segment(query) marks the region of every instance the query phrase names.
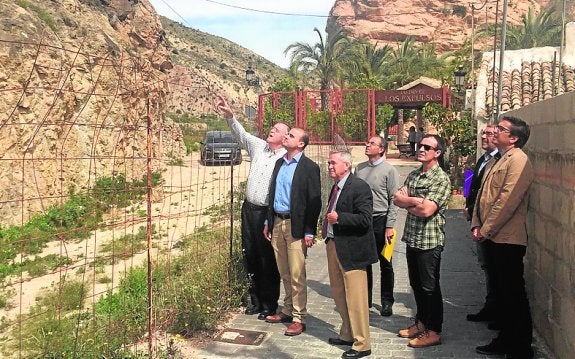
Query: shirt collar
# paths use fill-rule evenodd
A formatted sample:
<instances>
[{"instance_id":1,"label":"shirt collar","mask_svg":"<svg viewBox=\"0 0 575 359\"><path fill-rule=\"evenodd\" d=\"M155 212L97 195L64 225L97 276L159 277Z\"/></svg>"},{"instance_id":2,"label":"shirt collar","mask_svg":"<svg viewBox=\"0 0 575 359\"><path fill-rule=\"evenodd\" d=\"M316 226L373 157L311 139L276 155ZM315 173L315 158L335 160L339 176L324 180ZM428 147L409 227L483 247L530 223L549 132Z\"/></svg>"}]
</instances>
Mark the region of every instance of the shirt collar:
<instances>
[{"instance_id":1,"label":"shirt collar","mask_svg":"<svg viewBox=\"0 0 575 359\"><path fill-rule=\"evenodd\" d=\"M492 151L488 154L492 157L496 156L494 155L497 154L498 150L498 149L496 149Z\"/></svg>"},{"instance_id":2,"label":"shirt collar","mask_svg":"<svg viewBox=\"0 0 575 359\"><path fill-rule=\"evenodd\" d=\"M384 159L385 158L381 157L379 159L373 162L369 161L368 162L369 166L370 166L374 167L378 165L384 161Z\"/></svg>"},{"instance_id":3,"label":"shirt collar","mask_svg":"<svg viewBox=\"0 0 575 359\"><path fill-rule=\"evenodd\" d=\"M339 188L341 190L345 184L350 174L349 172L347 175L340 179L337 183L337 185Z\"/></svg>"},{"instance_id":4,"label":"shirt collar","mask_svg":"<svg viewBox=\"0 0 575 359\"><path fill-rule=\"evenodd\" d=\"M286 154L284 154L283 158L286 163L298 162L299 162L303 154L303 152L300 152L294 156L291 160L291 161L288 162L287 156L287 152Z\"/></svg>"}]
</instances>

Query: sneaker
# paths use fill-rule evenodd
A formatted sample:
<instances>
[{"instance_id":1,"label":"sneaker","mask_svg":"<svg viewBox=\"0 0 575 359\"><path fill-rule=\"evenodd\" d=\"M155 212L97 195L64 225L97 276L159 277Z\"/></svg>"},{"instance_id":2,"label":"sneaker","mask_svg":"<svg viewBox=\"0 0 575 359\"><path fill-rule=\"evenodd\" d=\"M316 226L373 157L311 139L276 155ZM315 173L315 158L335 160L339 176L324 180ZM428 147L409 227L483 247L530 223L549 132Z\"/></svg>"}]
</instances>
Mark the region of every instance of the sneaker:
<instances>
[{"instance_id":1,"label":"sneaker","mask_svg":"<svg viewBox=\"0 0 575 359\"><path fill-rule=\"evenodd\" d=\"M420 334L425 331L425 327L423 323L416 319L414 319L414 324L405 329L403 329L398 332L398 336L403 338L407 338L411 339L416 337Z\"/></svg>"},{"instance_id":2,"label":"sneaker","mask_svg":"<svg viewBox=\"0 0 575 359\"><path fill-rule=\"evenodd\" d=\"M414 348L422 348L441 344L441 336L437 332L430 330L425 330L415 338L409 341L408 346Z\"/></svg>"}]
</instances>

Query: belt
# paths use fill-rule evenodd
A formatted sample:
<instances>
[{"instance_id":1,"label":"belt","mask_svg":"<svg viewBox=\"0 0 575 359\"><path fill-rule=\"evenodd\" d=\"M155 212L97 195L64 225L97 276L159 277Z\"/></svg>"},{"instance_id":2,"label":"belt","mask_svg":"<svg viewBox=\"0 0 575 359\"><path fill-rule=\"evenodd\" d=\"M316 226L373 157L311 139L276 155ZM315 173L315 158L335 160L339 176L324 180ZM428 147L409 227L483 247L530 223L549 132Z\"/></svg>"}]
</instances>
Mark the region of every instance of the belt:
<instances>
[{"instance_id":1,"label":"belt","mask_svg":"<svg viewBox=\"0 0 575 359\"><path fill-rule=\"evenodd\" d=\"M327 237L324 242L325 242L326 245L329 241L335 239L332 237Z\"/></svg>"},{"instance_id":2,"label":"belt","mask_svg":"<svg viewBox=\"0 0 575 359\"><path fill-rule=\"evenodd\" d=\"M283 220L290 219L291 217L290 213L283 214L281 213L276 213L276 216Z\"/></svg>"},{"instance_id":3,"label":"belt","mask_svg":"<svg viewBox=\"0 0 575 359\"><path fill-rule=\"evenodd\" d=\"M244 201L245 204L248 208L258 210L263 210L268 208L268 206L262 206L251 203L246 200L247 201Z\"/></svg>"}]
</instances>

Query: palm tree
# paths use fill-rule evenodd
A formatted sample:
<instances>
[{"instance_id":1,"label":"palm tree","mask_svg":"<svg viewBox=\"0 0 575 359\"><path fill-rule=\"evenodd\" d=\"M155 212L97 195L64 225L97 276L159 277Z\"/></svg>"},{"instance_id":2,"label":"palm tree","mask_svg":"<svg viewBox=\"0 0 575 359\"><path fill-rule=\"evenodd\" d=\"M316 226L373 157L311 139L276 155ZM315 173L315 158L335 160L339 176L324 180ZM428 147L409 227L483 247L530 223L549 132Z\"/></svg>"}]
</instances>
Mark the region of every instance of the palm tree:
<instances>
[{"instance_id":1,"label":"palm tree","mask_svg":"<svg viewBox=\"0 0 575 359\"><path fill-rule=\"evenodd\" d=\"M290 54L290 68L298 69L299 71L303 71L317 77L320 83L320 90L326 90L330 89L336 77L340 70L340 66L338 60L339 56L345 51L349 43L345 32L342 28L331 36L327 35L325 43L321 32L316 28L313 29L319 35L319 42L313 45L305 43L297 42L290 45L284 50L284 54ZM322 110L326 109L327 105L327 96L323 91L321 94L321 102Z\"/></svg>"},{"instance_id":2,"label":"palm tree","mask_svg":"<svg viewBox=\"0 0 575 359\"><path fill-rule=\"evenodd\" d=\"M547 46L559 46L561 41L562 26L561 19L557 16L554 8L550 7L541 11L539 14L535 15L535 10L531 7L527 14L522 16L522 21L520 25L508 24L506 34L506 48L510 50ZM486 37L492 37L495 33L495 25L491 24L477 32L477 38Z\"/></svg>"},{"instance_id":3,"label":"palm tree","mask_svg":"<svg viewBox=\"0 0 575 359\"><path fill-rule=\"evenodd\" d=\"M361 82L362 84L371 83L379 83L384 68L391 59L393 49L388 45L379 48L378 45L359 40L355 40L351 42L350 46L342 56L340 61L344 72L344 76L346 81L357 86Z\"/></svg>"},{"instance_id":4,"label":"palm tree","mask_svg":"<svg viewBox=\"0 0 575 359\"><path fill-rule=\"evenodd\" d=\"M522 25L509 24L506 36L506 47L511 50L516 49L549 46L560 46L562 28L561 19L555 15L555 8L548 8L542 11L536 16L531 6L527 14L522 16Z\"/></svg>"},{"instance_id":5,"label":"palm tree","mask_svg":"<svg viewBox=\"0 0 575 359\"><path fill-rule=\"evenodd\" d=\"M415 79L422 71L420 71L421 59L421 49L417 46L413 37L407 37L392 53L392 59L384 70L384 74L386 81L386 85L391 87L394 83L401 86Z\"/></svg>"}]
</instances>

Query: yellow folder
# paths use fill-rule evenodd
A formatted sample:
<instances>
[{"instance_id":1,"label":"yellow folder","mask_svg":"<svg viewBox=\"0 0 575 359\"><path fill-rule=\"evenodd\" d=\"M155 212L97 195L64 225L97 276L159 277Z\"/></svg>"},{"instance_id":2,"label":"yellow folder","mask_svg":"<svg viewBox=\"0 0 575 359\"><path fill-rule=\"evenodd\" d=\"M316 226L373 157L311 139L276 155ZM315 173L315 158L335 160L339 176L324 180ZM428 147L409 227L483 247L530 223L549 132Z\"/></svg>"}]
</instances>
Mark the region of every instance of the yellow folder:
<instances>
[{"instance_id":1,"label":"yellow folder","mask_svg":"<svg viewBox=\"0 0 575 359\"><path fill-rule=\"evenodd\" d=\"M381 254L385 259L389 261L391 260L395 244L397 232L396 231L394 227L393 231L393 235L389 244L386 242L383 249L382 248Z\"/></svg>"}]
</instances>

